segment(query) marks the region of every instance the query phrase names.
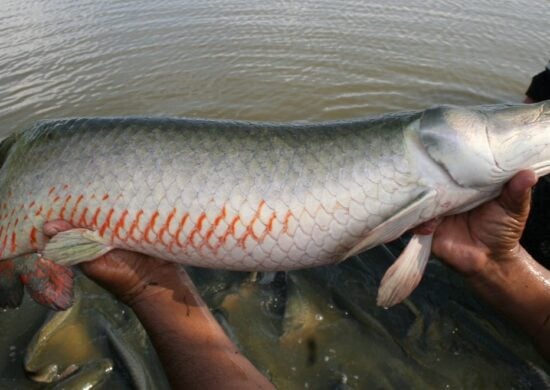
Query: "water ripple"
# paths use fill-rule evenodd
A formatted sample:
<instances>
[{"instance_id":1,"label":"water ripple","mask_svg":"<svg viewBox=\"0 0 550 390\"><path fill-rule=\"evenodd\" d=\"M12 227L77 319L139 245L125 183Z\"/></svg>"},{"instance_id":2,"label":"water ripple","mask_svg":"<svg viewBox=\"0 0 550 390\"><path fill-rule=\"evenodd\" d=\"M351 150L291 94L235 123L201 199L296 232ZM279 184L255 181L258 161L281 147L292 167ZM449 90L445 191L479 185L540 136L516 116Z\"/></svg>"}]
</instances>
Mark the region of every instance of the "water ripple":
<instances>
[{"instance_id":1,"label":"water ripple","mask_svg":"<svg viewBox=\"0 0 550 390\"><path fill-rule=\"evenodd\" d=\"M398 0L380 2L291 0L260 2L240 0L179 3L173 0L102 3L84 0L69 2L63 0L18 2L14 0L3 0L0 19L0 114L3 118L2 135L44 116L169 114L268 120L337 119L395 110L418 108L441 103L470 104L519 99L531 75L545 64L545 40L529 31L544 31L547 21L541 9L550 9L547 1L499 3L495 0L483 1L405 2Z\"/></svg>"}]
</instances>

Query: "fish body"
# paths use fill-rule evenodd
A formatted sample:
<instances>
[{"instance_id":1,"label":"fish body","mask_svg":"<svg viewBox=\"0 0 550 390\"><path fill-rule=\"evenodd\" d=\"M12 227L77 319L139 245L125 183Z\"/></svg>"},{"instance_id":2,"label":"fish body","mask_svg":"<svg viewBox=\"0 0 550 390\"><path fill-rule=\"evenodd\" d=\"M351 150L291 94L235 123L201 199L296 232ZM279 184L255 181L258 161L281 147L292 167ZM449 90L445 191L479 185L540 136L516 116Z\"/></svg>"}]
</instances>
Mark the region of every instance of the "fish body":
<instances>
[{"instance_id":1,"label":"fish body","mask_svg":"<svg viewBox=\"0 0 550 390\"><path fill-rule=\"evenodd\" d=\"M419 115L407 115L365 121L325 125L285 126L176 119L82 119L42 122L19 136L0 172L0 195L3 213L0 228L1 258L9 258L33 251L43 251L46 240L42 232L43 223L53 219L65 219L75 226L96 231L110 246L138 251L163 258L197 266L253 271L286 270L324 264L340 260L369 231L416 198L430 185L431 177L425 177L411 156L404 129ZM422 219L429 219L437 212L434 203L429 205Z\"/></svg>"},{"instance_id":2,"label":"fish body","mask_svg":"<svg viewBox=\"0 0 550 390\"><path fill-rule=\"evenodd\" d=\"M43 121L6 139L0 146L0 259L15 261L31 253L66 266L90 260L115 248L127 249L186 264L204 267L249 271L288 270L333 263L374 246L395 239L414 226L434 218L470 209L499 194L503 184L520 169L531 168L542 174L550 170L550 103L528 106L490 106L467 108L441 107L419 112L394 114L363 120L315 124L282 124L155 118L87 118ZM67 235L59 234L48 242L42 231L44 222L57 219L68 220L76 229ZM430 241L417 244L429 254Z\"/></svg>"}]
</instances>

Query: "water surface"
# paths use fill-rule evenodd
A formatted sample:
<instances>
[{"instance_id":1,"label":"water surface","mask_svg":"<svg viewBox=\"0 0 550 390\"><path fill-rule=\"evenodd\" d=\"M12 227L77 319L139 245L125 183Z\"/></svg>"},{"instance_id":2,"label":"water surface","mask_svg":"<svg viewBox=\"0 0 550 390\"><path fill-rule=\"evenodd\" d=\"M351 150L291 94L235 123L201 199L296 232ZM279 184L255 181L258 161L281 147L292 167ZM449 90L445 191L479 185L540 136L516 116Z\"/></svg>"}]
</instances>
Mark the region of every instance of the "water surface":
<instances>
[{"instance_id":1,"label":"water surface","mask_svg":"<svg viewBox=\"0 0 550 390\"><path fill-rule=\"evenodd\" d=\"M248 0L212 1L96 1L76 0L26 1L0 0L0 115L3 135L39 119L52 117L106 115L165 115L281 121L343 119L397 110L418 109L437 104L470 104L518 101L533 74L541 70L548 57L548 43L545 37L550 6L547 0L504 2L494 0L474 1L314 1L310 0L257 2Z\"/></svg>"}]
</instances>

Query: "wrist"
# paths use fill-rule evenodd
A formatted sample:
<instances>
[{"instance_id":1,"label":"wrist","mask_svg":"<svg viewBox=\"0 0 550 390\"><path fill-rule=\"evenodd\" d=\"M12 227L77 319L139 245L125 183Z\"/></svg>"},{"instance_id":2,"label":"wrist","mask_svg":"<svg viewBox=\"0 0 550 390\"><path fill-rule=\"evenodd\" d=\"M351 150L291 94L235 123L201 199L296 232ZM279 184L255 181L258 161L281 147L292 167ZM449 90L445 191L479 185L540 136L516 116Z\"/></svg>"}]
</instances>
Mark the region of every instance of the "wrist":
<instances>
[{"instance_id":1,"label":"wrist","mask_svg":"<svg viewBox=\"0 0 550 390\"><path fill-rule=\"evenodd\" d=\"M517 249L507 254L502 254L488 262L486 267L479 273L468 278L469 283L480 296L493 307L511 319L530 336L536 338L548 338L547 322L549 317L550 297L550 272L534 260L519 244Z\"/></svg>"},{"instance_id":2,"label":"wrist","mask_svg":"<svg viewBox=\"0 0 550 390\"><path fill-rule=\"evenodd\" d=\"M181 282L181 278L180 273L185 273L179 264L167 262L158 262L158 263L146 268L128 283L121 285L119 289L111 288L117 298L129 306L133 306L142 301L149 301L159 294L176 290Z\"/></svg>"},{"instance_id":3,"label":"wrist","mask_svg":"<svg viewBox=\"0 0 550 390\"><path fill-rule=\"evenodd\" d=\"M142 303L149 304L156 298L169 290L162 284L158 284L154 281L149 281L141 280L138 284L126 290L120 294L116 294L117 299L123 302L127 305L135 309Z\"/></svg>"},{"instance_id":4,"label":"wrist","mask_svg":"<svg viewBox=\"0 0 550 390\"><path fill-rule=\"evenodd\" d=\"M467 280L471 283L488 283L496 279L504 278L508 278L515 269L520 268L525 261L525 252L519 244L517 246L511 249L495 252L486 253L483 257L483 261L479 261L477 267L472 269L472 271L464 275Z\"/></svg>"},{"instance_id":5,"label":"wrist","mask_svg":"<svg viewBox=\"0 0 550 390\"><path fill-rule=\"evenodd\" d=\"M131 307L145 306L153 304L163 299L168 301L183 302L187 305L198 306L203 306L205 305L192 281L184 269L180 264L174 263L164 262L161 266L151 269L147 275L140 279L138 284L127 290L125 294L119 298Z\"/></svg>"}]
</instances>

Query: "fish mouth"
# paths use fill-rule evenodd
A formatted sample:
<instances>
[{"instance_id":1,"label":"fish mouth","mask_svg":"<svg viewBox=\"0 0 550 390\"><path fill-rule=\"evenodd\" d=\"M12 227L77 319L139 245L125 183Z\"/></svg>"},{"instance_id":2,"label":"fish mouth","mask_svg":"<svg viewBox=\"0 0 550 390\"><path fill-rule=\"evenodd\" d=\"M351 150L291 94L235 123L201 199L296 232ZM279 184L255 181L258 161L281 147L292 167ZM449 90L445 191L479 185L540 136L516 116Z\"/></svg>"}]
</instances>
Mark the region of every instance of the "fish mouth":
<instances>
[{"instance_id":1,"label":"fish mouth","mask_svg":"<svg viewBox=\"0 0 550 390\"><path fill-rule=\"evenodd\" d=\"M512 106L508 109L493 112L487 112L488 124L486 130L496 166L500 169L504 177L524 169L532 169L539 176L550 174L550 101L535 104Z\"/></svg>"}]
</instances>

